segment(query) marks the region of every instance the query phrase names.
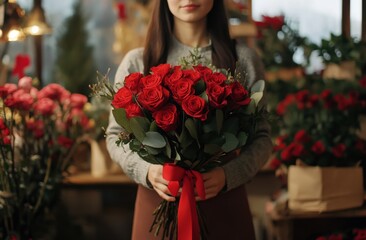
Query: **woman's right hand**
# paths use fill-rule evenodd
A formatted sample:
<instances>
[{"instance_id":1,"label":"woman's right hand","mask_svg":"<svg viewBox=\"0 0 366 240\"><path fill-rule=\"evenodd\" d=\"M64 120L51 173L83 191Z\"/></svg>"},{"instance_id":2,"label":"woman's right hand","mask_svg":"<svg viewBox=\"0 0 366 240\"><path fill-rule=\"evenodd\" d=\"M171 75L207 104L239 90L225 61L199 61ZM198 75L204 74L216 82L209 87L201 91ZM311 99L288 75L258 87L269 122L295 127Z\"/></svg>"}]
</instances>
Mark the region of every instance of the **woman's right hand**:
<instances>
[{"instance_id":1,"label":"woman's right hand","mask_svg":"<svg viewBox=\"0 0 366 240\"><path fill-rule=\"evenodd\" d=\"M157 192L160 197L167 201L171 202L176 200L176 198L172 196L167 186L168 185L168 181L164 179L162 175L163 167L162 165L152 164L151 164L148 171L147 178L147 179L152 186L155 191Z\"/></svg>"}]
</instances>

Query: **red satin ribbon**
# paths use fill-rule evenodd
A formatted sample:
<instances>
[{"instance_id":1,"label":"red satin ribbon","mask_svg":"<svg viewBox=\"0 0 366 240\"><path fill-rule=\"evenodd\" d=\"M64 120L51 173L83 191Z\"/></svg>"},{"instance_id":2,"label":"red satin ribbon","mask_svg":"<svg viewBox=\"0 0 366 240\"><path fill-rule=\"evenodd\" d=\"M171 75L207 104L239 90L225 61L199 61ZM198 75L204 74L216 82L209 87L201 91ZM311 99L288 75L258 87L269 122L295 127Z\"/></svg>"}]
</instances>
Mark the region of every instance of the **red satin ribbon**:
<instances>
[{"instance_id":1,"label":"red satin ribbon","mask_svg":"<svg viewBox=\"0 0 366 240\"><path fill-rule=\"evenodd\" d=\"M195 186L198 195L201 199L205 199L205 193L202 176L199 172L192 170L186 170L176 165L172 164L164 164L163 171L163 178L169 181L168 187L170 191L173 196L177 196L181 183L182 181L182 190L179 203L178 210L178 240L200 240L200 232L194 192Z\"/></svg>"}]
</instances>

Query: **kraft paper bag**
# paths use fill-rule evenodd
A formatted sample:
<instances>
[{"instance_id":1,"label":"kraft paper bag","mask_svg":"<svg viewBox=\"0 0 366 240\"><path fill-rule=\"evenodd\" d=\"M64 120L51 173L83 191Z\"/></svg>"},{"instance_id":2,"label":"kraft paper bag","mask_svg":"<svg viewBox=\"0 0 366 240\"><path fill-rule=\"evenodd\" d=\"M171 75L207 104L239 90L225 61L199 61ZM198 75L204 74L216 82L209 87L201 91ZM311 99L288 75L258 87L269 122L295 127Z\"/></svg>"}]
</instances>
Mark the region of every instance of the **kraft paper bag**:
<instances>
[{"instance_id":1,"label":"kraft paper bag","mask_svg":"<svg viewBox=\"0 0 366 240\"><path fill-rule=\"evenodd\" d=\"M308 167L290 166L288 174L288 183L289 209L295 211L305 211L320 212L340 210L362 206L364 200L363 177L362 167Z\"/></svg>"}]
</instances>

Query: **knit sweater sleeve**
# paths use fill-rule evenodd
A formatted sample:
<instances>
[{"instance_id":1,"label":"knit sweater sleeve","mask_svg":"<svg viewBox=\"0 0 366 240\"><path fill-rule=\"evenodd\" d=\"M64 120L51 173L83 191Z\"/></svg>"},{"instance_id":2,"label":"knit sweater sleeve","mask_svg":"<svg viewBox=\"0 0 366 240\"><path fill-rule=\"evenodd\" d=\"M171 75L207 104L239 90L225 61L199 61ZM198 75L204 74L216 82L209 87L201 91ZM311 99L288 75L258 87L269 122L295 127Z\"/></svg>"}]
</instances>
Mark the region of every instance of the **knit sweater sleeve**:
<instances>
[{"instance_id":1,"label":"knit sweater sleeve","mask_svg":"<svg viewBox=\"0 0 366 240\"><path fill-rule=\"evenodd\" d=\"M242 150L239 156L233 159L223 166L226 177L226 190L230 190L246 183L251 180L269 158L272 151L272 141L270 135L270 125L266 119L261 119L257 124L254 138L250 145L249 145ZM255 52L247 48L238 46L237 50L239 58L238 66L238 70L246 74L248 84L251 85L256 81L262 79L264 80L263 71L263 65ZM260 107L265 107L266 103L265 95L260 102Z\"/></svg>"},{"instance_id":2,"label":"knit sweater sleeve","mask_svg":"<svg viewBox=\"0 0 366 240\"><path fill-rule=\"evenodd\" d=\"M132 151L129 147L128 144L123 146L117 146L116 142L120 133L124 131L124 130L116 121L112 113L110 113L108 126L106 130L106 138L107 148L110 155L113 161L117 162L121 167L127 176L137 183L147 187L146 178L147 174L150 164L139 157L137 153ZM142 72L143 68L142 57L142 49L134 49L127 53L118 68L116 74L114 83L116 88L118 88L122 86L123 81L126 76L133 72Z\"/></svg>"}]
</instances>

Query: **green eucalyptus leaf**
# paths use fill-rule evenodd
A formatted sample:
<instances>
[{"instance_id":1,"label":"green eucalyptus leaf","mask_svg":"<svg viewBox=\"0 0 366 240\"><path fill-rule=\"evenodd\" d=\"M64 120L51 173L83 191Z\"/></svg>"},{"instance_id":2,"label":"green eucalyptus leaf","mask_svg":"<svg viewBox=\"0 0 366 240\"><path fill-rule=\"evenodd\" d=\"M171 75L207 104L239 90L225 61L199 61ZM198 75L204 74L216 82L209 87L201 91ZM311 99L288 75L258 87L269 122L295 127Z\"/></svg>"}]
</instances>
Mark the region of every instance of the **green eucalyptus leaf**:
<instances>
[{"instance_id":1,"label":"green eucalyptus leaf","mask_svg":"<svg viewBox=\"0 0 366 240\"><path fill-rule=\"evenodd\" d=\"M145 160L150 163L155 164L159 164L159 162L153 155L149 154L147 150L145 149L140 149L142 150L138 151L138 155Z\"/></svg>"},{"instance_id":2,"label":"green eucalyptus leaf","mask_svg":"<svg viewBox=\"0 0 366 240\"><path fill-rule=\"evenodd\" d=\"M135 117L130 119L130 125L132 132L137 139L142 142L144 139L146 135L145 133L149 130L150 124L147 118L141 117Z\"/></svg>"},{"instance_id":3,"label":"green eucalyptus leaf","mask_svg":"<svg viewBox=\"0 0 366 240\"><path fill-rule=\"evenodd\" d=\"M121 108L117 108L112 110L113 115L117 123L124 128L127 132L132 133L132 130L130 126L130 123L126 115L126 113L125 109Z\"/></svg>"},{"instance_id":4,"label":"green eucalyptus leaf","mask_svg":"<svg viewBox=\"0 0 366 240\"><path fill-rule=\"evenodd\" d=\"M167 145L165 140L163 136L158 132L146 132L145 136L142 142L142 144L150 147L157 148L163 148Z\"/></svg>"},{"instance_id":5,"label":"green eucalyptus leaf","mask_svg":"<svg viewBox=\"0 0 366 240\"><path fill-rule=\"evenodd\" d=\"M213 155L221 151L222 150L220 146L215 144L205 144L204 147L204 152L208 154Z\"/></svg>"},{"instance_id":6,"label":"green eucalyptus leaf","mask_svg":"<svg viewBox=\"0 0 366 240\"><path fill-rule=\"evenodd\" d=\"M224 120L224 114L222 110L218 109L216 111L216 125L218 134L222 133L221 132Z\"/></svg>"},{"instance_id":7,"label":"green eucalyptus leaf","mask_svg":"<svg viewBox=\"0 0 366 240\"><path fill-rule=\"evenodd\" d=\"M191 145L186 148L182 149L181 152L183 159L185 159L192 160L197 159L199 149L197 143L196 145L194 141Z\"/></svg>"},{"instance_id":8,"label":"green eucalyptus leaf","mask_svg":"<svg viewBox=\"0 0 366 240\"><path fill-rule=\"evenodd\" d=\"M245 113L248 114L254 114L256 111L256 105L255 101L251 101L246 108Z\"/></svg>"},{"instance_id":9,"label":"green eucalyptus leaf","mask_svg":"<svg viewBox=\"0 0 366 240\"><path fill-rule=\"evenodd\" d=\"M191 144L194 140L190 134L189 133L186 127L183 127L182 131L179 137L180 144L182 148L185 148Z\"/></svg>"},{"instance_id":10,"label":"green eucalyptus leaf","mask_svg":"<svg viewBox=\"0 0 366 240\"><path fill-rule=\"evenodd\" d=\"M263 80L259 80L255 82L251 88L251 92L253 93L254 92L263 92L265 88L265 81Z\"/></svg>"},{"instance_id":11,"label":"green eucalyptus leaf","mask_svg":"<svg viewBox=\"0 0 366 240\"><path fill-rule=\"evenodd\" d=\"M196 95L200 95L201 93L205 92L206 86L205 81L204 83L203 79L199 80L194 86L194 87Z\"/></svg>"},{"instance_id":12,"label":"green eucalyptus leaf","mask_svg":"<svg viewBox=\"0 0 366 240\"><path fill-rule=\"evenodd\" d=\"M164 138L166 142L165 152L166 156L170 159L172 159L173 155L171 154L173 154L171 146L167 138ZM175 156L175 153L174 154Z\"/></svg>"},{"instance_id":13,"label":"green eucalyptus leaf","mask_svg":"<svg viewBox=\"0 0 366 240\"><path fill-rule=\"evenodd\" d=\"M237 135L239 142L239 146L241 147L245 145L247 141L248 137L248 134L245 132L239 132L238 137Z\"/></svg>"},{"instance_id":14,"label":"green eucalyptus leaf","mask_svg":"<svg viewBox=\"0 0 366 240\"><path fill-rule=\"evenodd\" d=\"M208 96L206 92L204 92L199 95L203 100L204 98L204 100L207 104L209 101Z\"/></svg>"},{"instance_id":15,"label":"green eucalyptus leaf","mask_svg":"<svg viewBox=\"0 0 366 240\"><path fill-rule=\"evenodd\" d=\"M189 133L194 139L198 140L198 136L197 129L196 125L193 119L192 118L188 118L185 122L185 125Z\"/></svg>"},{"instance_id":16,"label":"green eucalyptus leaf","mask_svg":"<svg viewBox=\"0 0 366 240\"><path fill-rule=\"evenodd\" d=\"M142 145L140 141L136 139L132 139L129 144L130 149L135 152L137 152L141 149Z\"/></svg>"},{"instance_id":17,"label":"green eucalyptus leaf","mask_svg":"<svg viewBox=\"0 0 366 240\"><path fill-rule=\"evenodd\" d=\"M162 150L161 148L157 148L146 146L144 146L144 147L147 151L149 154L154 155L158 155Z\"/></svg>"},{"instance_id":18,"label":"green eucalyptus leaf","mask_svg":"<svg viewBox=\"0 0 366 240\"><path fill-rule=\"evenodd\" d=\"M157 132L158 131L158 127L156 123L156 121L153 121L150 126L149 131L153 132Z\"/></svg>"},{"instance_id":19,"label":"green eucalyptus leaf","mask_svg":"<svg viewBox=\"0 0 366 240\"><path fill-rule=\"evenodd\" d=\"M235 116L233 116L225 120L224 124L223 129L222 131L227 132L229 132L235 135L238 133L239 129L239 118Z\"/></svg>"},{"instance_id":20,"label":"green eucalyptus leaf","mask_svg":"<svg viewBox=\"0 0 366 240\"><path fill-rule=\"evenodd\" d=\"M251 99L254 100L255 104L255 106L259 106L258 105L263 96L263 92L256 92L251 95ZM253 102L252 100L251 102Z\"/></svg>"},{"instance_id":21,"label":"green eucalyptus leaf","mask_svg":"<svg viewBox=\"0 0 366 240\"><path fill-rule=\"evenodd\" d=\"M239 144L239 140L236 137L236 136L230 133L225 132L224 135L226 140L224 145L222 145L222 150L227 153L237 148Z\"/></svg>"},{"instance_id":22,"label":"green eucalyptus leaf","mask_svg":"<svg viewBox=\"0 0 366 240\"><path fill-rule=\"evenodd\" d=\"M216 132L217 131L217 127L216 120L217 119L213 118L209 121L207 121L202 124L202 129L204 133Z\"/></svg>"}]
</instances>

